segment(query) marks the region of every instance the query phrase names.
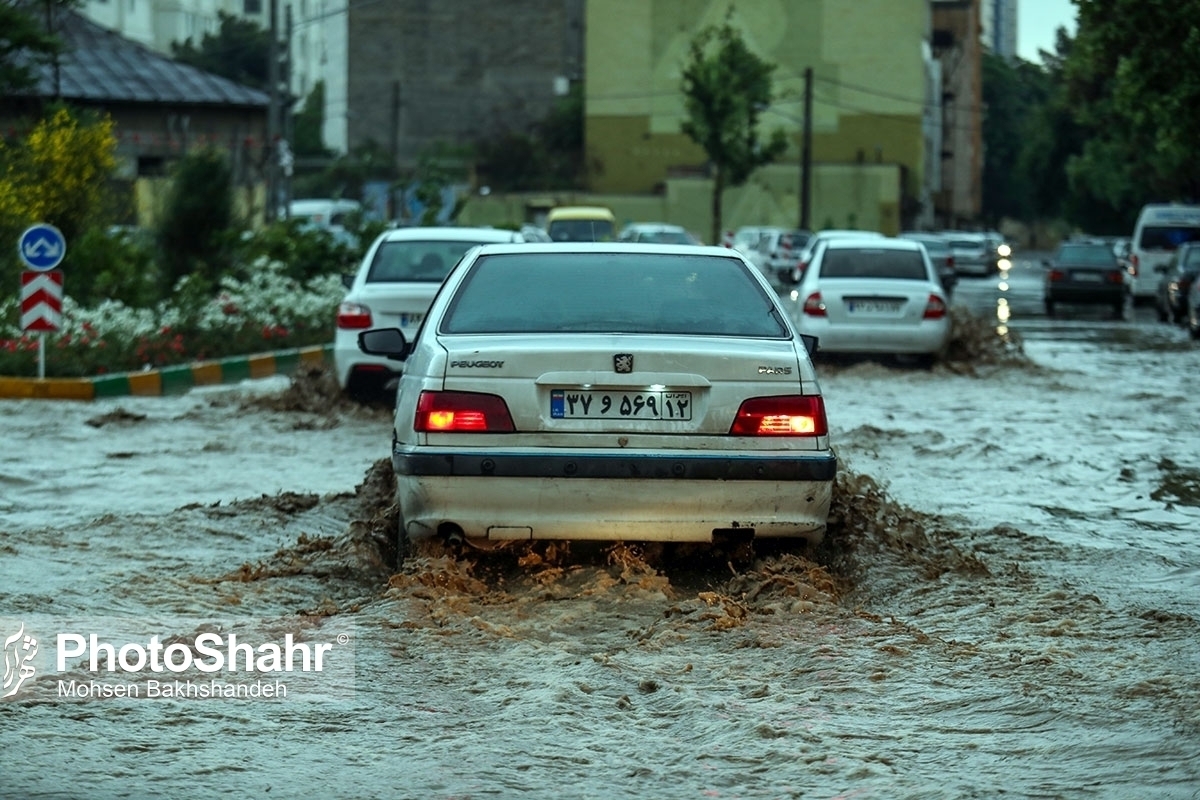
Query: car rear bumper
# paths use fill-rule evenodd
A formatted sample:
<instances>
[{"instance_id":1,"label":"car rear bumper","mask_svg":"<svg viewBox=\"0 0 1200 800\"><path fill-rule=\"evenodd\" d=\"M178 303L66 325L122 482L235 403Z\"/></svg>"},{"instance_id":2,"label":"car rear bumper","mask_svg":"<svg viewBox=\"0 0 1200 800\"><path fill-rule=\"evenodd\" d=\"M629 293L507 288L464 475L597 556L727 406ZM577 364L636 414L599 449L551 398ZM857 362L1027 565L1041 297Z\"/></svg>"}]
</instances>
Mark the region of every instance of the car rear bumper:
<instances>
[{"instance_id":1,"label":"car rear bumper","mask_svg":"<svg viewBox=\"0 0 1200 800\"><path fill-rule=\"evenodd\" d=\"M831 325L801 327L801 331L818 337L819 345L818 352L839 353L924 354L940 352L948 340L950 333L949 321L944 317L942 320L924 321L918 326L872 327L850 328Z\"/></svg>"},{"instance_id":2,"label":"car rear bumper","mask_svg":"<svg viewBox=\"0 0 1200 800\"><path fill-rule=\"evenodd\" d=\"M1124 286L1118 285L1102 286L1098 285L1078 286L1062 286L1050 285L1045 292L1045 297L1047 301L1071 304L1095 304L1114 305L1123 303L1129 291Z\"/></svg>"},{"instance_id":3,"label":"car rear bumper","mask_svg":"<svg viewBox=\"0 0 1200 800\"><path fill-rule=\"evenodd\" d=\"M837 459L830 452L756 457L706 456L464 454L444 452L414 454L398 449L393 455L398 501L410 538L430 537L451 526L468 538L675 541L707 542L734 529L748 536L768 538L793 537L818 542L823 536L831 499Z\"/></svg>"}]
</instances>

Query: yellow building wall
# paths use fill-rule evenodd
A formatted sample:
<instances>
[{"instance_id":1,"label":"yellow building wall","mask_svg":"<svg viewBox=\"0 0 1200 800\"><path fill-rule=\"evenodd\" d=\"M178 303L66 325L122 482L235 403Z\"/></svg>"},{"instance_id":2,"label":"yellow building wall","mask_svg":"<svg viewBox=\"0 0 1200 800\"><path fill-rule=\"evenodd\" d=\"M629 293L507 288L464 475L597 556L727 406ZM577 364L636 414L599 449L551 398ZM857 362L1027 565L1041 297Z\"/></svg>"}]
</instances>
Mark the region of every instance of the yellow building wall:
<instances>
[{"instance_id":1,"label":"yellow building wall","mask_svg":"<svg viewBox=\"0 0 1200 800\"><path fill-rule=\"evenodd\" d=\"M929 34L929 0L650 0L590 0L587 5L586 36L585 144L591 190L601 194L665 192L671 177L701 172L707 159L701 149L679 131L684 117L681 77L692 39L706 26L722 24L731 5L735 10L731 20L752 50L777 67L774 76L775 102L759 117L764 136L777 127L783 129L792 144L777 166L798 175L802 126L805 68L813 67L813 165L850 164L862 169L827 172L824 181L813 180L813 227L821 227L816 207L840 208L847 198L876 196L852 183L842 187L837 181L872 172L866 166L888 164L902 173L903 190L918 195L924 172L924 149L921 122L926 97L922 44ZM764 224L796 224L797 194L752 201L732 199L737 187L727 190L725 208L740 218L739 208L755 204L779 217L753 221ZM891 213L886 206L856 211L859 218L886 221ZM772 187L780 181L764 177L759 183Z\"/></svg>"}]
</instances>

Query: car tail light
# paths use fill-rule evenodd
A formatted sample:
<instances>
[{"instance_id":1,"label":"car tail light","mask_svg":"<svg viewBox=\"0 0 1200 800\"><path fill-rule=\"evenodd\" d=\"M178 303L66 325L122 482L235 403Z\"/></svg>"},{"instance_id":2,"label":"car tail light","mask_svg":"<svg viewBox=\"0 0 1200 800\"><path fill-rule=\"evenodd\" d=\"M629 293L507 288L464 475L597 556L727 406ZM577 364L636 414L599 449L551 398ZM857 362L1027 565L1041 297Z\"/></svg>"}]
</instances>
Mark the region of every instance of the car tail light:
<instances>
[{"instance_id":1,"label":"car tail light","mask_svg":"<svg viewBox=\"0 0 1200 800\"><path fill-rule=\"evenodd\" d=\"M1139 267L1139 257L1135 254L1131 254L1129 257L1129 262L1131 266L1131 275L1136 276L1138 275Z\"/></svg>"},{"instance_id":2,"label":"car tail light","mask_svg":"<svg viewBox=\"0 0 1200 800\"><path fill-rule=\"evenodd\" d=\"M955 259L953 255L946 256L946 267L953 269L955 265Z\"/></svg>"},{"instance_id":3,"label":"car tail light","mask_svg":"<svg viewBox=\"0 0 1200 800\"><path fill-rule=\"evenodd\" d=\"M947 309L945 301L939 295L930 293L923 315L923 319L940 319L945 317Z\"/></svg>"},{"instance_id":4,"label":"car tail light","mask_svg":"<svg viewBox=\"0 0 1200 800\"><path fill-rule=\"evenodd\" d=\"M1124 282L1123 273L1120 271L1112 271L1105 273L1105 281L1108 283L1120 284Z\"/></svg>"},{"instance_id":5,"label":"car tail light","mask_svg":"<svg viewBox=\"0 0 1200 800\"><path fill-rule=\"evenodd\" d=\"M730 435L751 436L802 436L809 437L822 436L828 433L827 419L823 399L820 395L788 395L747 399L741 404L730 430Z\"/></svg>"},{"instance_id":6,"label":"car tail light","mask_svg":"<svg viewBox=\"0 0 1200 800\"><path fill-rule=\"evenodd\" d=\"M803 305L803 313L810 316L821 317L827 316L826 307L819 292L814 292L807 297Z\"/></svg>"},{"instance_id":7,"label":"car tail light","mask_svg":"<svg viewBox=\"0 0 1200 800\"><path fill-rule=\"evenodd\" d=\"M1056 269L1051 269L1047 275L1048 280L1051 282L1055 282L1065 280L1066 274L1064 271Z\"/></svg>"},{"instance_id":8,"label":"car tail light","mask_svg":"<svg viewBox=\"0 0 1200 800\"><path fill-rule=\"evenodd\" d=\"M417 432L511 432L515 430L507 405L501 397L489 394L460 392L445 392L423 391L418 398L414 427Z\"/></svg>"},{"instance_id":9,"label":"car tail light","mask_svg":"<svg viewBox=\"0 0 1200 800\"><path fill-rule=\"evenodd\" d=\"M349 302L342 302L337 309L336 326L340 329L367 329L372 327L372 318L370 309L365 305Z\"/></svg>"}]
</instances>

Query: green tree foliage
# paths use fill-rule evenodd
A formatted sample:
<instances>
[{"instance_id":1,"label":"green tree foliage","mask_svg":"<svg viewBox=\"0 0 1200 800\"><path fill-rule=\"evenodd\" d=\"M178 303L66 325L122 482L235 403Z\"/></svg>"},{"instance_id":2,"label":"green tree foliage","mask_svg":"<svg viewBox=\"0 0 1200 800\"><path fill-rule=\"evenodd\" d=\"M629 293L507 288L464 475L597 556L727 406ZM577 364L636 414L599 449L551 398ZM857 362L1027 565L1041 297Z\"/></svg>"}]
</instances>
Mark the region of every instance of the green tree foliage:
<instances>
[{"instance_id":1,"label":"green tree foliage","mask_svg":"<svg viewBox=\"0 0 1200 800\"><path fill-rule=\"evenodd\" d=\"M324 145L322 134L324 111L325 85L323 81L318 81L314 85L300 110L293 115L294 133L293 150L297 158L329 158L332 154Z\"/></svg>"},{"instance_id":2,"label":"green tree foliage","mask_svg":"<svg viewBox=\"0 0 1200 800\"><path fill-rule=\"evenodd\" d=\"M1069 106L1076 121L1088 131L1082 150L1069 164L1072 193L1131 221L1138 207L1151 200L1196 200L1200 195L1200 73L1200 0L1074 0L1079 9L1077 36L1065 64Z\"/></svg>"},{"instance_id":3,"label":"green tree foliage","mask_svg":"<svg viewBox=\"0 0 1200 800\"><path fill-rule=\"evenodd\" d=\"M23 0L0 0L0 97L32 87L36 82L36 68L39 64L51 62L55 56L63 52L64 44L53 33L57 14L78 7L80 0L43 0L37 4Z\"/></svg>"},{"instance_id":4,"label":"green tree foliage","mask_svg":"<svg viewBox=\"0 0 1200 800\"><path fill-rule=\"evenodd\" d=\"M547 115L528 132L499 131L478 140L475 146L475 164L479 181L496 191L518 191L572 189L580 188L582 174L584 114L582 84L576 82L567 94L558 99Z\"/></svg>"},{"instance_id":5,"label":"green tree foliage","mask_svg":"<svg viewBox=\"0 0 1200 800\"><path fill-rule=\"evenodd\" d=\"M205 33L198 46L190 40L183 42L171 42L172 54L177 60L208 72L219 75L244 85L265 90L269 87L270 34L255 22L234 15L224 11L218 11L220 25L217 34Z\"/></svg>"},{"instance_id":6,"label":"green tree foliage","mask_svg":"<svg viewBox=\"0 0 1200 800\"><path fill-rule=\"evenodd\" d=\"M64 268L81 266L72 248L80 236L90 228L107 224L106 211L111 205L109 180L115 167L116 142L111 118L89 113L77 113L64 106L53 106L23 141L9 143L0 141L0 239L15 243L22 229L33 223L42 222L53 224L61 230L69 245ZM15 273L21 269L14 247L0 250L0 285L15 285Z\"/></svg>"},{"instance_id":7,"label":"green tree foliage","mask_svg":"<svg viewBox=\"0 0 1200 800\"><path fill-rule=\"evenodd\" d=\"M194 275L211 288L228 268L228 249L233 221L232 172L226 156L218 151L205 149L187 154L176 166L165 213L159 230L163 275L166 290L170 291L182 277Z\"/></svg>"},{"instance_id":8,"label":"green tree foliage","mask_svg":"<svg viewBox=\"0 0 1200 800\"><path fill-rule=\"evenodd\" d=\"M783 130L774 130L764 144L759 137L759 114L771 103L773 88L772 77L775 67L750 51L740 34L730 23L732 8L723 25L706 27L691 41L689 57L683 69L682 87L686 116L681 130L703 148L711 163L714 181L711 241L720 241L722 196L726 187L742 185L757 168L775 160L788 146Z\"/></svg>"},{"instance_id":9,"label":"green tree foliage","mask_svg":"<svg viewBox=\"0 0 1200 800\"><path fill-rule=\"evenodd\" d=\"M1030 220L1034 213L1033 187L1027 174L1018 167L1028 135L1042 122L1039 112L1046 104L1052 89L1048 73L1031 63L1019 60L1010 62L997 55L986 53L983 58L982 88L986 114L983 126L985 157L983 169L983 215L993 225L1003 217Z\"/></svg>"}]
</instances>

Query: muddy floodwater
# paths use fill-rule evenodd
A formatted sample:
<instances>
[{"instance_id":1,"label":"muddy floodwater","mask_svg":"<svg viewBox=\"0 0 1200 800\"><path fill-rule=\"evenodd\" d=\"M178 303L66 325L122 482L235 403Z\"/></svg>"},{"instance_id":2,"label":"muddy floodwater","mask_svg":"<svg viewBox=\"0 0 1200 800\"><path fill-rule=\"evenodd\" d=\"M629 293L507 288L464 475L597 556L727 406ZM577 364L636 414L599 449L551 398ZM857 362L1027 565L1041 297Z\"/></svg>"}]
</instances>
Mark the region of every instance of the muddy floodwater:
<instances>
[{"instance_id":1,"label":"muddy floodwater","mask_svg":"<svg viewBox=\"0 0 1200 800\"><path fill-rule=\"evenodd\" d=\"M829 537L816 552L782 550L734 564L724 554L627 545L587 548L552 545L454 557L425 546L398 573L389 567L390 484L387 411L339 404L303 382L276 379L164 398L121 398L90 404L0 401L0 640L32 630L42 652L16 694L0 702L0 797L695 798L1200 798L1200 429L1195 388L1200 352L1181 331L1144 323L1065 320L1031 323L1015 356L923 370L878 363L828 362L819 366L841 468ZM78 655L56 671L54 635L117 626L154 628L163 639L196 644L198 631L246 627L246 637L291 633L332 641L340 677L307 676L313 692L273 698L60 696L62 681L101 682ZM17 638L5 648L6 667L22 665ZM208 680L194 671L164 677Z\"/></svg>"}]
</instances>

